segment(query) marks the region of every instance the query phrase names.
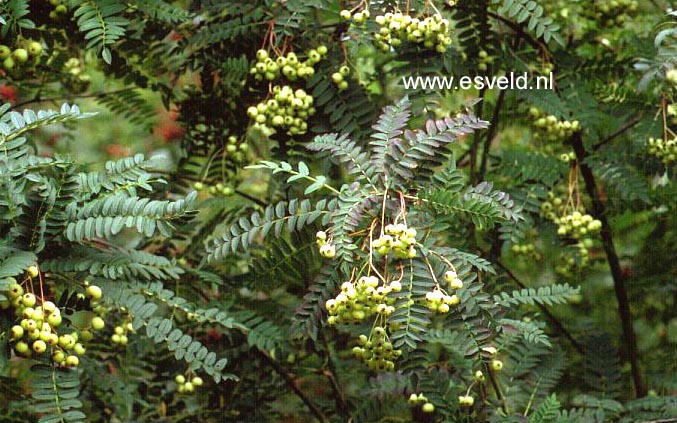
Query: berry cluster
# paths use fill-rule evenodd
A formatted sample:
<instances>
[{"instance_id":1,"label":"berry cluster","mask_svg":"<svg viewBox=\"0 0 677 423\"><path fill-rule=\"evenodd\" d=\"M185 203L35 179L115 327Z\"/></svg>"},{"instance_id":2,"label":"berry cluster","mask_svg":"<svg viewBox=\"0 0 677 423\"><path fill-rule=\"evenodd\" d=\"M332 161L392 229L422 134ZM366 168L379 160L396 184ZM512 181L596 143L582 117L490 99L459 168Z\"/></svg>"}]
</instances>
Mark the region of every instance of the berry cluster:
<instances>
[{"instance_id":1,"label":"berry cluster","mask_svg":"<svg viewBox=\"0 0 677 423\"><path fill-rule=\"evenodd\" d=\"M461 302L459 298L456 294L450 295L446 294L442 289L436 287L431 291L426 293L425 299L427 306L430 311L442 313L448 313L450 309L450 306L457 305Z\"/></svg>"},{"instance_id":2,"label":"berry cluster","mask_svg":"<svg viewBox=\"0 0 677 423\"><path fill-rule=\"evenodd\" d=\"M409 405L413 407L421 406L421 410L425 413L432 413L435 409L434 404L428 401L427 397L421 393L417 394L412 393L408 399Z\"/></svg>"},{"instance_id":3,"label":"berry cluster","mask_svg":"<svg viewBox=\"0 0 677 423\"><path fill-rule=\"evenodd\" d=\"M348 88L348 81L344 78L350 75L350 68L344 65L340 67L338 72L333 73L331 76L332 81L337 85L339 91L342 91Z\"/></svg>"},{"instance_id":4,"label":"berry cluster","mask_svg":"<svg viewBox=\"0 0 677 423\"><path fill-rule=\"evenodd\" d=\"M592 12L592 16L599 25L606 27L622 26L628 19L632 15L637 11L638 4L636 0L596 0Z\"/></svg>"},{"instance_id":5,"label":"berry cluster","mask_svg":"<svg viewBox=\"0 0 677 423\"><path fill-rule=\"evenodd\" d=\"M560 254L559 263L555 265L555 272L560 275L565 276L571 276L575 270L584 268L590 264L590 254L589 250L594 245L593 240L589 238L586 238L571 246L575 249L575 254L573 251Z\"/></svg>"},{"instance_id":6,"label":"berry cluster","mask_svg":"<svg viewBox=\"0 0 677 423\"><path fill-rule=\"evenodd\" d=\"M598 232L601 228L601 222L585 212L584 208L580 205L575 211L567 212L567 205L565 200L560 197L555 196L554 192L548 192L548 199L541 204L541 215L558 225L557 235L579 239L590 233Z\"/></svg>"},{"instance_id":7,"label":"berry cluster","mask_svg":"<svg viewBox=\"0 0 677 423\"><path fill-rule=\"evenodd\" d=\"M202 378L198 376L194 376L189 380L183 375L180 374L175 376L174 380L177 385L176 391L180 394L186 394L194 392L195 388L202 386L204 382Z\"/></svg>"},{"instance_id":8,"label":"berry cluster","mask_svg":"<svg viewBox=\"0 0 677 423\"><path fill-rule=\"evenodd\" d=\"M539 261L542 259L542 255L536 250L536 245L532 242L527 243L519 244L514 244L510 247L513 254L521 256L525 256L534 260Z\"/></svg>"},{"instance_id":9,"label":"berry cluster","mask_svg":"<svg viewBox=\"0 0 677 423\"><path fill-rule=\"evenodd\" d=\"M563 140L571 136L576 131L579 129L579 122L576 120L570 121L566 120L560 121L553 115L549 115L535 107L531 107L528 112L534 120L533 125L536 130L533 137L537 140L544 140L550 142L554 142Z\"/></svg>"},{"instance_id":10,"label":"berry cluster","mask_svg":"<svg viewBox=\"0 0 677 423\"><path fill-rule=\"evenodd\" d=\"M353 20L351 22L359 25L363 25L370 16L370 13L368 9L361 10L354 13L349 10L340 10L340 15L341 19L348 21L349 20Z\"/></svg>"},{"instance_id":11,"label":"berry cluster","mask_svg":"<svg viewBox=\"0 0 677 423\"><path fill-rule=\"evenodd\" d=\"M106 326L100 316L95 316L92 320L89 328L85 328L78 331L71 328L62 327L63 321L60 309L52 302L29 291L25 291L22 285L14 281L7 292L3 292L10 300L16 315L20 321L10 329L10 338L14 345L14 349L17 354L26 357L31 357L33 353L40 355L48 353L56 364L66 367L77 367L79 363L79 356L85 355L86 349L82 343L92 339L93 335L90 329L99 330ZM85 294L93 303L103 298L100 287L90 284L86 289ZM38 266L31 266L27 271L28 276L27 281L39 276ZM32 287L33 283L28 283L27 287Z\"/></svg>"},{"instance_id":12,"label":"berry cluster","mask_svg":"<svg viewBox=\"0 0 677 423\"><path fill-rule=\"evenodd\" d=\"M560 161L562 161L564 163L569 163L576 160L576 156L574 152L571 152L567 153L562 153L560 156Z\"/></svg>"},{"instance_id":13,"label":"berry cluster","mask_svg":"<svg viewBox=\"0 0 677 423\"><path fill-rule=\"evenodd\" d=\"M128 338L127 333L135 333L132 323L128 322L114 327L114 332L111 336L111 342L116 345L125 346L128 344Z\"/></svg>"},{"instance_id":14,"label":"berry cluster","mask_svg":"<svg viewBox=\"0 0 677 423\"><path fill-rule=\"evenodd\" d=\"M417 253L415 246L417 242L416 237L417 233L416 229L407 227L406 224L387 224L384 229L384 234L372 242L372 246L380 256L386 256L392 251L395 258L398 259L412 258L416 257Z\"/></svg>"},{"instance_id":15,"label":"berry cluster","mask_svg":"<svg viewBox=\"0 0 677 423\"><path fill-rule=\"evenodd\" d=\"M382 284L376 276L362 276L354 283L346 280L341 286L341 292L334 298L327 301L325 305L329 314L328 323L332 325L339 324L358 323L375 315L390 316L395 310L393 304L395 300L387 295L393 292L399 292L402 288L401 283L397 280Z\"/></svg>"},{"instance_id":16,"label":"berry cluster","mask_svg":"<svg viewBox=\"0 0 677 423\"><path fill-rule=\"evenodd\" d=\"M571 213L557 218L554 222L559 225L557 232L561 236L568 236L577 239L581 238L589 233L593 233L598 232L601 228L601 222L588 214L583 214L579 211L574 211Z\"/></svg>"},{"instance_id":17,"label":"berry cluster","mask_svg":"<svg viewBox=\"0 0 677 423\"><path fill-rule=\"evenodd\" d=\"M494 57L489 55L485 50L481 49L478 53L478 64L477 66L479 71L485 71L487 70L489 65L493 64L494 58Z\"/></svg>"},{"instance_id":18,"label":"berry cluster","mask_svg":"<svg viewBox=\"0 0 677 423\"><path fill-rule=\"evenodd\" d=\"M316 234L316 242L319 248L320 254L324 257L330 259L334 258L336 251L335 246L331 243L331 239L328 239L326 232L322 231L318 231Z\"/></svg>"},{"instance_id":19,"label":"berry cluster","mask_svg":"<svg viewBox=\"0 0 677 423\"><path fill-rule=\"evenodd\" d=\"M85 68L82 62L77 58L71 56L64 64L64 74L62 78L62 84L75 93L82 93L88 88L91 81L90 76L85 72Z\"/></svg>"},{"instance_id":20,"label":"berry cluster","mask_svg":"<svg viewBox=\"0 0 677 423\"><path fill-rule=\"evenodd\" d=\"M460 406L462 407L469 408L473 406L474 404L474 399L472 396L468 395L463 395L458 397L458 401Z\"/></svg>"},{"instance_id":21,"label":"berry cluster","mask_svg":"<svg viewBox=\"0 0 677 423\"><path fill-rule=\"evenodd\" d=\"M397 12L376 16L374 20L379 27L379 31L375 33L374 37L376 47L384 51L388 51L401 45L404 41L415 44L421 44L428 49L433 49L440 53L444 53L452 42L450 34L451 30L449 21L439 14L418 18Z\"/></svg>"},{"instance_id":22,"label":"berry cluster","mask_svg":"<svg viewBox=\"0 0 677 423\"><path fill-rule=\"evenodd\" d=\"M5 44L0 44L0 58L3 67L6 72L15 77L21 75L23 72L31 70L39 63L41 55L43 51L43 47L40 42L28 39L20 39L15 43L14 50Z\"/></svg>"},{"instance_id":23,"label":"berry cluster","mask_svg":"<svg viewBox=\"0 0 677 423\"><path fill-rule=\"evenodd\" d=\"M221 144L223 139L228 135L227 130L213 124L208 125L203 123L198 123L189 130L189 136L193 142L204 144ZM234 164L235 166L244 164L248 160L247 153L249 150L249 145L243 141L239 142L238 138L233 135L227 136L227 143L219 152L219 160L224 160L230 164Z\"/></svg>"},{"instance_id":24,"label":"berry cluster","mask_svg":"<svg viewBox=\"0 0 677 423\"><path fill-rule=\"evenodd\" d=\"M54 8L49 14L49 18L53 20L60 20L65 16L68 11L67 6L63 4L63 0L49 0L49 2Z\"/></svg>"},{"instance_id":25,"label":"berry cluster","mask_svg":"<svg viewBox=\"0 0 677 423\"><path fill-rule=\"evenodd\" d=\"M376 371L392 371L394 368L394 361L401 356L402 351L394 349L392 344L388 339L386 328L381 326L375 326L372 330L369 337L365 335L360 335L358 339L359 346L355 346L352 350L353 355L358 359L366 364L369 369Z\"/></svg>"},{"instance_id":26,"label":"berry cluster","mask_svg":"<svg viewBox=\"0 0 677 423\"><path fill-rule=\"evenodd\" d=\"M648 145L648 152L660 160L666 165L669 165L677 160L677 136L669 140L649 138Z\"/></svg>"},{"instance_id":27,"label":"berry cluster","mask_svg":"<svg viewBox=\"0 0 677 423\"><path fill-rule=\"evenodd\" d=\"M307 79L314 75L315 72L314 65L322 60L328 51L326 46L322 45L315 49L309 50L306 54L306 60L301 60L295 52L290 52L285 56L279 56L273 59L266 50L262 49L258 50L256 54L257 63L249 70L254 76L256 80L264 80L273 81L282 75L290 81L295 81L299 79Z\"/></svg>"},{"instance_id":28,"label":"berry cluster","mask_svg":"<svg viewBox=\"0 0 677 423\"><path fill-rule=\"evenodd\" d=\"M309 95L302 89L295 90L289 86L273 86L273 98L248 108L247 112L250 118L254 119L257 124L269 128L279 127L287 130L287 135L304 134L307 130L308 126L306 120L310 116L315 115L315 109L313 106L313 97Z\"/></svg>"},{"instance_id":29,"label":"berry cluster","mask_svg":"<svg viewBox=\"0 0 677 423\"><path fill-rule=\"evenodd\" d=\"M198 181L193 184L193 188L197 191L206 191L213 196L220 196L227 197L233 195L235 191L233 188L220 182L216 183L215 185L207 186L204 182Z\"/></svg>"}]
</instances>

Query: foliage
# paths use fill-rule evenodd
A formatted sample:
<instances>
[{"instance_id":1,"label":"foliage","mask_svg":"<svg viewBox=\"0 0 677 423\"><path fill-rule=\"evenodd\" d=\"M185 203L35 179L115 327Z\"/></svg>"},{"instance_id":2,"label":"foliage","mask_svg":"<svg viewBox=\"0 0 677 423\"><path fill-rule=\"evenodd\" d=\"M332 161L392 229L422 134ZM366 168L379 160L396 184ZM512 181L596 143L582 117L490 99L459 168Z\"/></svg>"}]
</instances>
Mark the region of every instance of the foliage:
<instances>
[{"instance_id":1,"label":"foliage","mask_svg":"<svg viewBox=\"0 0 677 423\"><path fill-rule=\"evenodd\" d=\"M1 422L269 421L368 422L667 422L676 414L674 348L677 338L675 308L675 147L677 140L677 13L659 0L542 0L440 1L234 0L228 1L10 0L0 3L0 392ZM492 77L552 80L550 89L490 88ZM406 86L418 77L453 77L455 86ZM473 82L468 90L457 83L464 76Z\"/></svg>"}]
</instances>

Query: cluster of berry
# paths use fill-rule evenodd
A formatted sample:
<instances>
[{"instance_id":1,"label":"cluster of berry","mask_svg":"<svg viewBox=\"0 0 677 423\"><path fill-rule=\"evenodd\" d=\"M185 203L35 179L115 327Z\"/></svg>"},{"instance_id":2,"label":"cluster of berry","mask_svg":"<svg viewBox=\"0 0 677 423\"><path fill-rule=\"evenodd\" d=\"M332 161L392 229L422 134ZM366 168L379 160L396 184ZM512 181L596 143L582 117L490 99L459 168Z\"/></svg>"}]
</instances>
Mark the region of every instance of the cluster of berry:
<instances>
[{"instance_id":1,"label":"cluster of berry","mask_svg":"<svg viewBox=\"0 0 677 423\"><path fill-rule=\"evenodd\" d=\"M537 140L544 140L550 142L554 142L561 141L569 137L579 129L579 123L576 119L572 121L566 120L559 121L554 115L549 115L535 107L530 107L529 113L533 119L533 125L536 130L533 137Z\"/></svg>"},{"instance_id":2,"label":"cluster of berry","mask_svg":"<svg viewBox=\"0 0 677 423\"><path fill-rule=\"evenodd\" d=\"M328 240L326 232L322 231L318 231L316 234L316 242L319 248L320 255L326 258L331 259L335 257L336 251L335 246L332 244L330 239Z\"/></svg>"},{"instance_id":3,"label":"cluster of berry","mask_svg":"<svg viewBox=\"0 0 677 423\"><path fill-rule=\"evenodd\" d=\"M384 229L384 235L376 239L372 242L372 246L380 256L386 256L392 251L395 258L397 259L414 258L418 254L415 247L417 242L416 238L417 232L415 228L409 228L404 224L387 224Z\"/></svg>"},{"instance_id":4,"label":"cluster of berry","mask_svg":"<svg viewBox=\"0 0 677 423\"><path fill-rule=\"evenodd\" d=\"M353 347L352 352L355 357L366 364L369 369L376 371L390 371L394 370L394 361L402 355L402 350L395 350L392 344L388 339L386 328L381 326L375 326L371 331L370 336L360 335L358 339L359 346Z\"/></svg>"},{"instance_id":5,"label":"cluster of berry","mask_svg":"<svg viewBox=\"0 0 677 423\"><path fill-rule=\"evenodd\" d=\"M194 183L193 188L197 191L202 191L206 190L210 194L214 196L223 196L225 197L233 195L235 191L232 187L223 184L223 183L219 182L214 185L208 186L203 182L199 181Z\"/></svg>"},{"instance_id":6,"label":"cluster of berry","mask_svg":"<svg viewBox=\"0 0 677 423\"><path fill-rule=\"evenodd\" d=\"M10 328L10 337L14 345L14 349L17 354L28 358L34 353L41 355L49 351L53 362L61 366L76 367L79 363L79 356L85 355L86 349L82 343L92 339L93 335L90 329L99 330L103 329L104 323L102 317L96 316L91 320L90 328L75 330L69 327L62 327L63 321L60 310L53 302L37 296L32 292L26 292L23 286L14 280L10 285L8 292L3 292L11 302L6 307L13 306L15 313L20 322ZM94 285L87 285L85 294L93 304L102 298L102 289ZM38 277L39 273L37 266L31 266L27 271L28 281ZM33 283L28 283L27 287L32 287Z\"/></svg>"},{"instance_id":7,"label":"cluster of berry","mask_svg":"<svg viewBox=\"0 0 677 423\"><path fill-rule=\"evenodd\" d=\"M41 55L43 51L43 47L40 42L28 39L18 39L13 49L4 44L0 44L0 57L4 70L11 75L15 77L22 75L25 71L33 69L39 63Z\"/></svg>"},{"instance_id":8,"label":"cluster of berry","mask_svg":"<svg viewBox=\"0 0 677 423\"><path fill-rule=\"evenodd\" d=\"M250 73L254 75L256 80L264 80L273 81L282 75L290 81L295 81L299 79L307 79L314 75L315 72L314 65L321 61L328 51L326 46L322 45L315 49L309 50L306 54L306 60L301 60L295 52L290 52L285 56L279 56L275 59L269 56L269 53L263 49L258 50L256 54L257 63L250 69Z\"/></svg>"},{"instance_id":9,"label":"cluster of berry","mask_svg":"<svg viewBox=\"0 0 677 423\"><path fill-rule=\"evenodd\" d=\"M194 376L188 380L185 376L180 374L175 376L174 380L177 385L176 391L181 394L194 392L195 388L202 386L204 382L202 378L198 376Z\"/></svg>"},{"instance_id":10,"label":"cluster of berry","mask_svg":"<svg viewBox=\"0 0 677 423\"><path fill-rule=\"evenodd\" d=\"M600 26L607 27L622 26L637 10L638 4L636 0L595 0L594 6L591 10L591 16Z\"/></svg>"},{"instance_id":11,"label":"cluster of berry","mask_svg":"<svg viewBox=\"0 0 677 423\"><path fill-rule=\"evenodd\" d=\"M397 292L401 291L402 287L400 282L395 280L387 284L381 284L378 278L374 276L361 276L355 283L348 281L344 282L341 286L341 292L334 298L327 301L325 305L329 315L328 322L330 325L351 323L358 323L377 314L387 316L391 315L395 310L393 305L394 299L387 296L391 292Z\"/></svg>"},{"instance_id":12,"label":"cluster of berry","mask_svg":"<svg viewBox=\"0 0 677 423\"><path fill-rule=\"evenodd\" d=\"M541 204L541 216L546 218L558 225L557 235L579 239L588 234L598 232L601 228L601 222L585 212L584 208L580 206L574 211L567 212L566 201L560 197L555 196L554 192L548 192L548 199Z\"/></svg>"},{"instance_id":13,"label":"cluster of berry","mask_svg":"<svg viewBox=\"0 0 677 423\"><path fill-rule=\"evenodd\" d=\"M437 13L433 15L419 18L410 16L401 12L380 14L374 18L375 23L380 27L378 32L374 33L374 38L376 47L384 51L389 51L393 48L399 47L403 42L407 42L415 44L421 44L428 49L433 49L440 53L444 53L452 42L451 35L451 29L449 21Z\"/></svg>"},{"instance_id":14,"label":"cluster of berry","mask_svg":"<svg viewBox=\"0 0 677 423\"><path fill-rule=\"evenodd\" d=\"M340 67L338 72L333 73L331 76L332 81L337 85L339 91L342 91L348 88L348 81L344 78L350 75L350 68L346 65Z\"/></svg>"},{"instance_id":15,"label":"cluster of berry","mask_svg":"<svg viewBox=\"0 0 677 423\"><path fill-rule=\"evenodd\" d=\"M114 332L111 336L111 342L116 345L125 346L128 344L128 338L127 333L135 333L132 323L127 322L120 325L114 327Z\"/></svg>"},{"instance_id":16,"label":"cluster of berry","mask_svg":"<svg viewBox=\"0 0 677 423\"><path fill-rule=\"evenodd\" d=\"M409 406L416 407L421 406L421 410L425 413L432 413L435 409L434 404L428 401L427 397L420 393L418 394L412 393L408 399Z\"/></svg>"},{"instance_id":17,"label":"cluster of berry","mask_svg":"<svg viewBox=\"0 0 677 423\"><path fill-rule=\"evenodd\" d=\"M530 243L514 244L511 247L512 253L516 255L525 256L534 260L539 261L542 259L542 255L538 252L534 243L532 242L528 242Z\"/></svg>"},{"instance_id":18,"label":"cluster of berry","mask_svg":"<svg viewBox=\"0 0 677 423\"><path fill-rule=\"evenodd\" d=\"M648 152L660 160L666 165L669 165L677 160L677 136L669 140L649 138L648 143Z\"/></svg>"},{"instance_id":19,"label":"cluster of berry","mask_svg":"<svg viewBox=\"0 0 677 423\"><path fill-rule=\"evenodd\" d=\"M49 0L50 5L54 6L54 9L49 12L49 18L53 20L59 20L63 18L67 14L68 10L67 5L63 4L63 0Z\"/></svg>"},{"instance_id":20,"label":"cluster of berry","mask_svg":"<svg viewBox=\"0 0 677 423\"><path fill-rule=\"evenodd\" d=\"M288 135L303 134L308 130L307 118L315 114L315 109L313 106L313 97L309 95L302 89L295 90L288 85L282 86L277 85L273 87L273 98L262 102L256 106L252 106L248 108L247 112L250 118L254 119L256 123L269 129L275 127L286 129Z\"/></svg>"},{"instance_id":21,"label":"cluster of berry","mask_svg":"<svg viewBox=\"0 0 677 423\"><path fill-rule=\"evenodd\" d=\"M62 83L72 91L75 93L82 93L89 87L91 80L89 74L85 73L85 68L83 63L76 57L70 57L64 64L64 73L62 77Z\"/></svg>"},{"instance_id":22,"label":"cluster of berry","mask_svg":"<svg viewBox=\"0 0 677 423\"><path fill-rule=\"evenodd\" d=\"M555 266L555 272L560 275L569 277L577 270L583 269L589 265L590 261L590 254L589 250L593 245L592 239L586 238L571 246L573 250L560 254L559 261Z\"/></svg>"}]
</instances>

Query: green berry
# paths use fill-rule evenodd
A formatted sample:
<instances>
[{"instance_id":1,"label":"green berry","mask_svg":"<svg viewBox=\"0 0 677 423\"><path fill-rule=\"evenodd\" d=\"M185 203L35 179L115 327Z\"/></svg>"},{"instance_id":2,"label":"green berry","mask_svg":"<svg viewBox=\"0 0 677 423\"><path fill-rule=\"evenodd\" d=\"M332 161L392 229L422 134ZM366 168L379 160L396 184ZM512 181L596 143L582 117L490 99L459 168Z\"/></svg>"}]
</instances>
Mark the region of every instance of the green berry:
<instances>
[{"instance_id":1,"label":"green berry","mask_svg":"<svg viewBox=\"0 0 677 423\"><path fill-rule=\"evenodd\" d=\"M86 288L86 295L94 301L99 300L102 298L102 292L101 288L95 285L91 285Z\"/></svg>"},{"instance_id":2,"label":"green berry","mask_svg":"<svg viewBox=\"0 0 677 423\"><path fill-rule=\"evenodd\" d=\"M28 59L29 56L27 51L26 50L22 48L17 48L19 49L15 49L12 53L12 57L19 63L25 63Z\"/></svg>"},{"instance_id":3,"label":"green berry","mask_svg":"<svg viewBox=\"0 0 677 423\"><path fill-rule=\"evenodd\" d=\"M98 316L94 316L91 321L91 325L94 330L101 330L105 327L105 323L103 319Z\"/></svg>"}]
</instances>

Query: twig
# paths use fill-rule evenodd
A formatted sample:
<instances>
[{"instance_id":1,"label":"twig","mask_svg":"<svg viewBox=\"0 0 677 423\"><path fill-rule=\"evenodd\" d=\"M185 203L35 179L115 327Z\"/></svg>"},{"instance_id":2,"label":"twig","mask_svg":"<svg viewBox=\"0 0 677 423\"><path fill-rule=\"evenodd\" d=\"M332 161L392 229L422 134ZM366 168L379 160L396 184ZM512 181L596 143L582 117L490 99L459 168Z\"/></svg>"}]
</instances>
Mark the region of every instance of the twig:
<instances>
[{"instance_id":1,"label":"twig","mask_svg":"<svg viewBox=\"0 0 677 423\"><path fill-rule=\"evenodd\" d=\"M505 95L505 90L500 90L497 102L494 108L494 112L488 129L483 147L482 159L478 175L478 180L481 181L484 177L486 171L491 143L497 131L498 121L501 107L502 108Z\"/></svg>"},{"instance_id":2,"label":"twig","mask_svg":"<svg viewBox=\"0 0 677 423\"><path fill-rule=\"evenodd\" d=\"M582 344L578 341L575 338L551 312L542 304L536 304L546 317L567 340L569 340L572 345L581 355L585 352ZM507 276L515 282L520 288L524 289L528 287L522 282L504 265L499 260L494 260L494 263L505 272Z\"/></svg>"},{"instance_id":3,"label":"twig","mask_svg":"<svg viewBox=\"0 0 677 423\"><path fill-rule=\"evenodd\" d=\"M337 372L332 358L327 340L323 333L319 334L326 354L327 364L326 368L322 370L322 374L328 379L336 396L336 404L340 411L349 418L349 422L353 420L353 416L351 415L350 408L343 391L338 380Z\"/></svg>"},{"instance_id":4,"label":"twig","mask_svg":"<svg viewBox=\"0 0 677 423\"><path fill-rule=\"evenodd\" d=\"M641 372L639 366L639 356L627 291L618 256L615 249L610 226L606 217L605 206L599 195L595 178L591 169L584 160L588 155L583 143L581 132L575 132L572 138L572 145L576 154L577 158L587 191L592 200L594 217L602 223L601 236L614 284L614 290L617 298L621 323L630 363L636 397L642 397L646 395L646 389L643 384Z\"/></svg>"},{"instance_id":5,"label":"twig","mask_svg":"<svg viewBox=\"0 0 677 423\"><path fill-rule=\"evenodd\" d=\"M500 21L512 29L518 35L538 50L540 50L547 56L549 56L547 46L524 31L521 25L515 23L493 12L488 12L488 16L489 16Z\"/></svg>"},{"instance_id":6,"label":"twig","mask_svg":"<svg viewBox=\"0 0 677 423\"><path fill-rule=\"evenodd\" d=\"M310 400L310 399L298 386L294 377L283 368L278 362L265 352L257 349L258 354L283 378L285 382L302 401L321 423L328 423L329 419L324 414L322 410Z\"/></svg>"},{"instance_id":7,"label":"twig","mask_svg":"<svg viewBox=\"0 0 677 423\"><path fill-rule=\"evenodd\" d=\"M44 98L40 98L39 94L32 98L32 99L17 103L12 107L15 109L30 104L34 103L57 102L68 100L90 98L101 98L110 95L128 91L133 90L133 88L126 88L122 89L106 92L93 93L87 94L75 95L71 95L59 97Z\"/></svg>"},{"instance_id":8,"label":"twig","mask_svg":"<svg viewBox=\"0 0 677 423\"><path fill-rule=\"evenodd\" d=\"M480 140L480 136L478 132L474 132L473 136L473 140L470 149L470 177L473 183L478 182L477 178L476 169L478 148ZM480 119L482 119L483 111L483 107L485 102L484 99L486 92L485 88L482 88L479 93L479 97L482 101L479 102L477 106L476 116Z\"/></svg>"},{"instance_id":9,"label":"twig","mask_svg":"<svg viewBox=\"0 0 677 423\"><path fill-rule=\"evenodd\" d=\"M613 133L604 138L597 143L593 147L593 151L596 151L605 144L613 140L627 131L639 123L641 119L640 117L636 117L630 121Z\"/></svg>"}]
</instances>

